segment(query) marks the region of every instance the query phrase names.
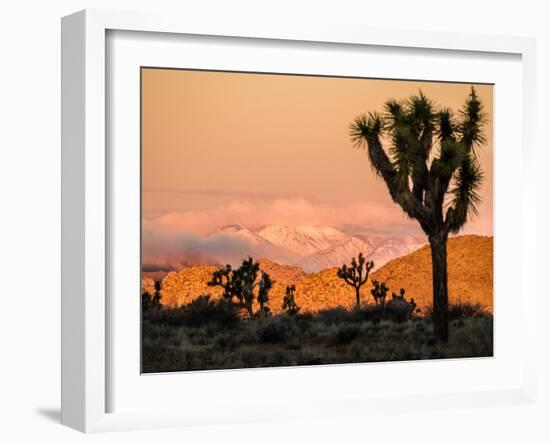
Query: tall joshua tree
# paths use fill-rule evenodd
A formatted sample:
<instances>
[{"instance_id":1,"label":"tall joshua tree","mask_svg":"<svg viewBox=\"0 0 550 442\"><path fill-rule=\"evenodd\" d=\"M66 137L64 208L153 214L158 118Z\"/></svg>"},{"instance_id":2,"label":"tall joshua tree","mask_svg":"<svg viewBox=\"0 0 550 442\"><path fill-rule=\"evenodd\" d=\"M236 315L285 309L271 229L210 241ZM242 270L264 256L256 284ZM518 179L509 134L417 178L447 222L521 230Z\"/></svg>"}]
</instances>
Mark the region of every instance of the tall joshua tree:
<instances>
[{"instance_id":1,"label":"tall joshua tree","mask_svg":"<svg viewBox=\"0 0 550 442\"><path fill-rule=\"evenodd\" d=\"M388 100L383 114L375 112L357 117L350 127L350 136L356 147L366 148L370 162L375 172L384 180L393 201L399 205L407 216L417 220L429 240L432 258L434 321L434 336L438 342L448 342L448 314L447 255L446 246L448 235L459 231L471 215L476 214L480 198L478 191L484 177L475 151L486 142L483 130L485 119L484 109L473 86L463 106L456 116L449 108L439 108L421 92L405 101ZM388 141L388 149L383 148L383 140Z\"/></svg>"},{"instance_id":2,"label":"tall joshua tree","mask_svg":"<svg viewBox=\"0 0 550 442\"><path fill-rule=\"evenodd\" d=\"M212 280L206 283L209 286L218 286L224 289L223 295L226 300L234 302L238 307L245 308L250 318L253 317L254 290L257 284L256 280L259 269L259 263L255 262L250 258L243 260L241 266L234 270L229 264L224 267L217 270L212 274ZM267 305L267 293L265 293L265 298L263 302Z\"/></svg>"},{"instance_id":3,"label":"tall joshua tree","mask_svg":"<svg viewBox=\"0 0 550 442\"><path fill-rule=\"evenodd\" d=\"M270 310L267 305L269 301L269 293L272 286L273 282L270 277L265 271L261 271L261 276L259 284L258 293L258 302L260 306L259 313L260 318L264 318L270 314Z\"/></svg>"},{"instance_id":4,"label":"tall joshua tree","mask_svg":"<svg viewBox=\"0 0 550 442\"><path fill-rule=\"evenodd\" d=\"M349 267L345 264L337 270L337 277L344 280L346 283L354 288L356 293L356 307L360 309L360 291L362 286L367 282L369 274L374 265L374 261L366 261L362 253L360 253L357 259L353 257Z\"/></svg>"}]
</instances>

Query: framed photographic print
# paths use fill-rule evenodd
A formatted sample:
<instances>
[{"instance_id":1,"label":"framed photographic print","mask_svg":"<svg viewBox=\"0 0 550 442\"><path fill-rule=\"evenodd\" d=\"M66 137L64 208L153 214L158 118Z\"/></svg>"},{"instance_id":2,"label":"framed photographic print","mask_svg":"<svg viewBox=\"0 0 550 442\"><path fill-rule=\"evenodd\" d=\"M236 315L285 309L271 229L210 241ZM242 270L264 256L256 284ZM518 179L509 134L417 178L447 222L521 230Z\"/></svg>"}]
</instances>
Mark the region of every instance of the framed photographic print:
<instances>
[{"instance_id":1,"label":"framed photographic print","mask_svg":"<svg viewBox=\"0 0 550 442\"><path fill-rule=\"evenodd\" d=\"M63 19L63 330L62 422L83 432L350 414L384 410L477 406L531 402L534 392L532 322L534 283L523 272L534 258L534 184L529 172L534 156L529 104L534 96L533 42L527 39L332 28L274 29L232 24L223 29L204 23L125 13L86 10ZM516 262L513 279L509 276L510 262Z\"/></svg>"},{"instance_id":2,"label":"framed photographic print","mask_svg":"<svg viewBox=\"0 0 550 442\"><path fill-rule=\"evenodd\" d=\"M493 276L492 157L493 85L240 72L188 70L141 67L142 346L143 373L427 359L493 356ZM367 101L371 114L360 113ZM443 298L441 311L436 311L438 297Z\"/></svg>"}]
</instances>

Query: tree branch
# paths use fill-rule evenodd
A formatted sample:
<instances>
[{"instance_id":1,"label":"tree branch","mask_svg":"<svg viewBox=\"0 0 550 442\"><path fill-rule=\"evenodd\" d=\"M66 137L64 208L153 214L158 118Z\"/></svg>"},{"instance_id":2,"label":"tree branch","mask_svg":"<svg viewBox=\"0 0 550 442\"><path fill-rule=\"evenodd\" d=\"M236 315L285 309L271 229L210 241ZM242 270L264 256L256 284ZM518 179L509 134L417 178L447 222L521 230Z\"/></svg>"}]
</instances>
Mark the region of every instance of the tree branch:
<instances>
[{"instance_id":1,"label":"tree branch","mask_svg":"<svg viewBox=\"0 0 550 442\"><path fill-rule=\"evenodd\" d=\"M416 200L408 187L399 186L396 178L397 174L381 144L379 136L367 137L368 151L369 158L375 170L384 180L388 188L393 201L400 205L407 215L412 218L417 219L426 233L430 230L429 221L429 214L420 201Z\"/></svg>"}]
</instances>

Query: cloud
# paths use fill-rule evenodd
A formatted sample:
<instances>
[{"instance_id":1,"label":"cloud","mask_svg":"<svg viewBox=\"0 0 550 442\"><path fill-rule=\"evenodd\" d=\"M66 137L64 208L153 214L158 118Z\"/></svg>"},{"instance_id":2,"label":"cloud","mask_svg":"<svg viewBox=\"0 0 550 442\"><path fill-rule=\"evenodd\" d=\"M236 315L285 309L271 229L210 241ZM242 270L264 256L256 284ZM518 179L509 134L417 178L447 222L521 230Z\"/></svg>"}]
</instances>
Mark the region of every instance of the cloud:
<instances>
[{"instance_id":1,"label":"cloud","mask_svg":"<svg viewBox=\"0 0 550 442\"><path fill-rule=\"evenodd\" d=\"M264 257L281 262L294 262L298 257L288 251L269 243L251 243L242 239L213 233L220 227L230 224L241 224L252 230L271 224L278 224L290 226L304 225L321 226L332 226L349 234L359 233L382 236L423 235L417 222L406 217L398 206L366 201L343 205L314 204L302 198L279 198L265 201L235 200L228 204L205 210L173 212L143 220L143 266L148 271L168 271L181 268L192 263L219 265L227 263L234 265L247 256ZM492 235L492 216L482 216L467 224L461 234L472 233Z\"/></svg>"},{"instance_id":2,"label":"cloud","mask_svg":"<svg viewBox=\"0 0 550 442\"><path fill-rule=\"evenodd\" d=\"M144 220L144 228L151 231L174 232L191 232L197 235L205 235L224 225L238 223L252 229L258 228L270 224L279 224L291 226L304 225L322 226L329 225L347 231L355 229L354 233L363 232L393 234L399 232L403 234L417 234L419 230L416 222L406 218L401 210L395 204L390 206L375 202L366 201L343 205L314 204L302 198L277 198L267 201L234 200L229 204L206 210L165 213L157 217Z\"/></svg>"},{"instance_id":3,"label":"cloud","mask_svg":"<svg viewBox=\"0 0 550 442\"><path fill-rule=\"evenodd\" d=\"M216 234L205 237L189 232L181 233L172 231L148 230L143 233L142 247L143 251L143 271L167 271L179 269L190 264L222 265L227 263L235 265L248 256L263 257L281 261L293 261L296 257L293 253L267 243L254 244L238 238Z\"/></svg>"}]
</instances>

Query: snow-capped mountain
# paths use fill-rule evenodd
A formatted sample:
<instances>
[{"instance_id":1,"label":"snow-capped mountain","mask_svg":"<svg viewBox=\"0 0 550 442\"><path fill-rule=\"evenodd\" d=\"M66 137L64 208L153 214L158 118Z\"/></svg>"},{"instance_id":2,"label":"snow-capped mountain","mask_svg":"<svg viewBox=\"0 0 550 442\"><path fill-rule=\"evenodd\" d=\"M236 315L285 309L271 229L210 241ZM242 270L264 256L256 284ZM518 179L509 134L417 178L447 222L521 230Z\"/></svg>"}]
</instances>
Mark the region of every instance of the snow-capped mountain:
<instances>
[{"instance_id":1,"label":"snow-capped mountain","mask_svg":"<svg viewBox=\"0 0 550 442\"><path fill-rule=\"evenodd\" d=\"M304 226L290 227L282 225L268 225L257 230L255 233L265 240L305 257L321 250L327 249L347 238L346 234L332 227L324 226L320 227L308 226Z\"/></svg>"},{"instance_id":2,"label":"snow-capped mountain","mask_svg":"<svg viewBox=\"0 0 550 442\"><path fill-rule=\"evenodd\" d=\"M219 228L209 236L219 235L223 235L234 238L237 238L249 243L256 245L266 243L266 240L256 233L243 226L240 224L231 224Z\"/></svg>"},{"instance_id":3,"label":"snow-capped mountain","mask_svg":"<svg viewBox=\"0 0 550 442\"><path fill-rule=\"evenodd\" d=\"M336 267L349 262L361 252L366 259L374 261L376 269L397 257L410 253L425 244L426 240L422 237L409 236L403 237L388 237L364 235L349 235L335 228L327 226L301 226L293 227L281 225L268 225L255 230L249 229L239 224L231 224L218 229L210 235L239 239L239 243L249 245L246 249L240 248L239 252L255 257L269 259L281 264L290 265L298 265L308 272L314 272L327 268Z\"/></svg>"},{"instance_id":4,"label":"snow-capped mountain","mask_svg":"<svg viewBox=\"0 0 550 442\"><path fill-rule=\"evenodd\" d=\"M419 236L391 237L373 237L366 235L356 235L357 238L371 245L372 249L371 253L368 254L367 259L375 262L375 269L380 267L389 261L400 256L406 255L416 250L427 243L426 238Z\"/></svg>"},{"instance_id":5,"label":"snow-capped mountain","mask_svg":"<svg viewBox=\"0 0 550 442\"><path fill-rule=\"evenodd\" d=\"M322 269L340 266L345 263L349 263L352 257L356 257L360 253L367 257L373 250L370 245L358 238L354 237L348 237L326 249L320 250L306 257L297 263L307 272L314 272Z\"/></svg>"},{"instance_id":6,"label":"snow-capped mountain","mask_svg":"<svg viewBox=\"0 0 550 442\"><path fill-rule=\"evenodd\" d=\"M349 263L353 257L357 257L361 252L367 261L374 261L374 269L379 268L394 258L405 255L419 248L426 243L426 240L420 237L384 237L361 235L347 237L347 238L326 249L321 250L306 257L297 263L307 272L319 271L321 269L339 266L345 263Z\"/></svg>"},{"instance_id":7,"label":"snow-capped mountain","mask_svg":"<svg viewBox=\"0 0 550 442\"><path fill-rule=\"evenodd\" d=\"M208 236L208 239L217 242L221 239L225 239L224 246L218 244L217 249L222 248L225 253L225 262L235 265L248 256L256 258L265 258L281 264L291 264L301 257L290 248L282 247L279 244L269 241L254 231L240 224L230 224L217 229Z\"/></svg>"}]
</instances>

